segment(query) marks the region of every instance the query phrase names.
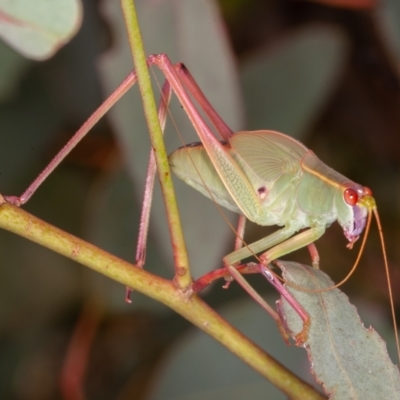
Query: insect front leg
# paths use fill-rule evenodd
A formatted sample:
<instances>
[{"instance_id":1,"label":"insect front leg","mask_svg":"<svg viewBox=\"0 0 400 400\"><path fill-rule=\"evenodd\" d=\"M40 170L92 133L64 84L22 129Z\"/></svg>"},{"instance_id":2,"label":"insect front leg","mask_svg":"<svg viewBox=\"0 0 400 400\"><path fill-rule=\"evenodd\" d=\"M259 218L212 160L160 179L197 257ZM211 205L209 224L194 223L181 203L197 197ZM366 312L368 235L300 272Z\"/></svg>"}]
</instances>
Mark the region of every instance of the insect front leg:
<instances>
[{"instance_id":1,"label":"insect front leg","mask_svg":"<svg viewBox=\"0 0 400 400\"><path fill-rule=\"evenodd\" d=\"M271 262L282 256L290 253L301 248L308 246L313 243L323 235L325 231L325 226L315 226L317 227L312 227L289 238L269 249L260 256L261 261L266 264Z\"/></svg>"},{"instance_id":2,"label":"insect front leg","mask_svg":"<svg viewBox=\"0 0 400 400\"><path fill-rule=\"evenodd\" d=\"M242 275L237 271L233 265L240 260L264 250L269 249L259 257L262 262L260 266L260 272L277 290L289 303L302 319L304 324L303 329L296 337L296 344L304 343L307 339L307 333L309 328L310 320L307 313L297 302L267 266L270 262L284 255L303 247L307 246L315 241L324 233L325 228L320 226L311 228L292 237L295 229L289 225L260 240L235 251L224 258L226 267L244 289L265 309L269 312L278 323L280 330L282 330L280 326L281 320L278 321L274 315L265 307L264 300L260 299L260 295L254 295L254 291Z\"/></svg>"},{"instance_id":3,"label":"insect front leg","mask_svg":"<svg viewBox=\"0 0 400 400\"><path fill-rule=\"evenodd\" d=\"M223 258L224 268L215 271L202 277L194 283L196 291L201 290L213 281L219 278L229 279L226 273L226 269L229 267L235 267L243 260L249 257L257 254L282 242L294 234L295 230L291 227L286 227L277 231L270 235L256 242L250 244L244 243L243 240L245 224L245 216L240 216L238 225L238 229L236 238L234 251ZM255 273L261 271L251 271L241 265L237 267L240 268L241 273Z\"/></svg>"},{"instance_id":4,"label":"insect front leg","mask_svg":"<svg viewBox=\"0 0 400 400\"><path fill-rule=\"evenodd\" d=\"M223 261L225 265L233 265L238 262L246 258L254 255L271 248L283 242L295 233L296 229L291 226L289 226L281 229L255 242L244 246L236 250L224 257Z\"/></svg>"}]
</instances>

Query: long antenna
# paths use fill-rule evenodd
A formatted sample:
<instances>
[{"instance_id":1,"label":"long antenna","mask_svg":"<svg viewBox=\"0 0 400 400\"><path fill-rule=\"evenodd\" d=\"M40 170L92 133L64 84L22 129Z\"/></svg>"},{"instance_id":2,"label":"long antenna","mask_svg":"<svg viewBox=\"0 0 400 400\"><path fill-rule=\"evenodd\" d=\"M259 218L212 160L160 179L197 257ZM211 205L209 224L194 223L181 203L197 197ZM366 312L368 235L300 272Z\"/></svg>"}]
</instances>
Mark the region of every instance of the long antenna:
<instances>
[{"instance_id":1,"label":"long antenna","mask_svg":"<svg viewBox=\"0 0 400 400\"><path fill-rule=\"evenodd\" d=\"M392 288L391 285L390 272L387 258L386 249L385 245L383 232L378 212L377 207L374 207L373 210L377 224L383 255L384 263L386 274L388 288L390 304L393 324L394 326L395 337L398 357L400 363L400 347L398 333L397 323L396 319Z\"/></svg>"}]
</instances>

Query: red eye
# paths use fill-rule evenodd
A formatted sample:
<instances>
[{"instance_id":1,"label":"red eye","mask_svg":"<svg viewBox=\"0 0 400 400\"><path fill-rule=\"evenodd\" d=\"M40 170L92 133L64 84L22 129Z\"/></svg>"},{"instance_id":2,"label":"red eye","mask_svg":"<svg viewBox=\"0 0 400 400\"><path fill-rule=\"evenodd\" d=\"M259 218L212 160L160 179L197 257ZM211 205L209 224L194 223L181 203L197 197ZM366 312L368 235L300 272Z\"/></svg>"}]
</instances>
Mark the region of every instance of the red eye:
<instances>
[{"instance_id":1,"label":"red eye","mask_svg":"<svg viewBox=\"0 0 400 400\"><path fill-rule=\"evenodd\" d=\"M344 191L344 199L347 204L351 206L353 206L357 203L358 199L358 195L356 191L353 189L349 188Z\"/></svg>"}]
</instances>

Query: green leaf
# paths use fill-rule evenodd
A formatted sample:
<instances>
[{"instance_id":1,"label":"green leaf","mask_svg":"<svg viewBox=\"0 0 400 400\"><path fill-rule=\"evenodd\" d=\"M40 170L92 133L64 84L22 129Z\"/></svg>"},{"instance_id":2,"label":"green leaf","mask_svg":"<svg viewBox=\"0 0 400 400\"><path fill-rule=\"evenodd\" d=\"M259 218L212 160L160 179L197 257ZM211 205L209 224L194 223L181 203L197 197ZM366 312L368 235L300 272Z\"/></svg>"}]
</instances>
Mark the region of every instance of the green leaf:
<instances>
[{"instance_id":1,"label":"green leaf","mask_svg":"<svg viewBox=\"0 0 400 400\"><path fill-rule=\"evenodd\" d=\"M33 1L27 0L0 0L0 36L6 43L26 57L38 60L43 60L52 56L58 49L69 41L75 34L81 25L82 15L82 6L79 0L37 0Z\"/></svg>"},{"instance_id":2,"label":"green leaf","mask_svg":"<svg viewBox=\"0 0 400 400\"><path fill-rule=\"evenodd\" d=\"M373 328L365 328L355 308L349 301L348 297L338 289L316 293L304 292L287 285L287 288L310 315L311 321L308 339L305 344L315 378L324 386L326 393L331 395L331 399L343 400L364 399L400 399L400 378L398 369L390 360L385 343ZM289 282L306 289L312 290L330 287L334 285L330 278L322 271L306 266L291 262L280 262L279 265L282 270L284 278ZM303 324L297 313L291 308L285 300L281 300L283 304L283 313L290 331L295 335L302 330Z\"/></svg>"}]
</instances>

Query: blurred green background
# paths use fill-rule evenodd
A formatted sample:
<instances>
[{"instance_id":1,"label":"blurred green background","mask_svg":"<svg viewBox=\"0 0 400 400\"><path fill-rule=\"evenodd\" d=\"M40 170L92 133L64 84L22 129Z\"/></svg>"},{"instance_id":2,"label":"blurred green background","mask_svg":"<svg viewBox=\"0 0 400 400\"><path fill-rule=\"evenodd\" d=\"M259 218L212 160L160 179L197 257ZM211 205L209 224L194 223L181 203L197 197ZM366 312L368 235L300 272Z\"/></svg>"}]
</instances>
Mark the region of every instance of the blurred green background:
<instances>
[{"instance_id":1,"label":"blurred green background","mask_svg":"<svg viewBox=\"0 0 400 400\"><path fill-rule=\"evenodd\" d=\"M396 307L400 306L399 240L400 89L398 68L400 53L400 6L396 0L375 1L225 0L136 0L147 53L166 52L174 62L183 60L215 107L233 129L274 129L296 137L312 149L323 161L351 179L371 188L377 201L387 243ZM124 288L58 255L7 232L0 233L0 399L42 400L63 398L112 399L281 399L286 398L231 354L163 306L134 292L131 305L124 303ZM95 109L132 69L119 3L111 0L96 1L84 0L84 24L75 38L47 62L28 61L0 42L0 193L18 196ZM42 186L24 209L133 263L149 146L138 90L134 89L102 120ZM221 258L232 249L234 236L212 203L182 183L176 182L178 196L194 277L221 266ZM289 368L312 382L304 350L285 346L271 319L234 284L224 291L221 282L216 282L203 296L229 320ZM343 289L358 306L367 327L370 322L393 346L386 281L378 238L374 226L359 268ZM146 269L166 277L173 277L172 254L161 196L157 187L151 223ZM346 241L337 223L317 242L322 267L336 282L347 274L357 254L345 248ZM187 143L198 140L176 100L170 105L174 124L169 121L165 137L169 152L182 145L177 129ZM253 275L249 281L273 302L275 297L265 280ZM245 240L255 240L276 228L250 227ZM290 254L287 259L311 263L306 250ZM163 78L154 70L155 89L157 94ZM234 222L237 216L226 214Z\"/></svg>"}]
</instances>

